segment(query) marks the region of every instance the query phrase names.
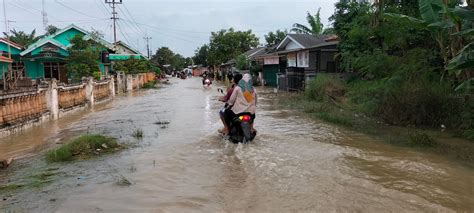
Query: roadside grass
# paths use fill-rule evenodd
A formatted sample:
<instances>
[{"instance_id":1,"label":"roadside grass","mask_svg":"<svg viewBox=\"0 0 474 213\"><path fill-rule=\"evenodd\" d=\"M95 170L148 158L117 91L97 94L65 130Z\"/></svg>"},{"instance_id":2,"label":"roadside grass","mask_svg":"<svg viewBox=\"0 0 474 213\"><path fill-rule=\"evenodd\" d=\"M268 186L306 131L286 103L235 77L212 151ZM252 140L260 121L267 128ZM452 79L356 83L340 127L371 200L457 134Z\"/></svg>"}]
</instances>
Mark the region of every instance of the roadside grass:
<instances>
[{"instance_id":1,"label":"roadside grass","mask_svg":"<svg viewBox=\"0 0 474 213\"><path fill-rule=\"evenodd\" d=\"M314 99L308 99L307 94L280 93L279 96L278 104L286 108L293 109L300 111L308 115L312 118L341 126L363 133L375 136L390 144L407 147L424 151L428 151L447 156L470 163L474 163L474 143L463 139L454 137L448 132L444 132L436 131L431 128L420 128L412 126L393 126L366 114L360 110L360 106L356 106L342 99L336 102L324 98Z\"/></svg>"},{"instance_id":2,"label":"roadside grass","mask_svg":"<svg viewBox=\"0 0 474 213\"><path fill-rule=\"evenodd\" d=\"M92 135L84 135L74 139L63 145L58 148L48 151L46 155L46 160L49 162L61 162L72 161L78 159L86 159L104 153L110 153L115 152L119 150L123 147L117 143L116 139L107 136L91 134Z\"/></svg>"},{"instance_id":3,"label":"roadside grass","mask_svg":"<svg viewBox=\"0 0 474 213\"><path fill-rule=\"evenodd\" d=\"M155 80L151 81L147 83L144 84L142 88L145 89L149 89L156 88L156 86L155 86L157 82L158 81Z\"/></svg>"},{"instance_id":4,"label":"roadside grass","mask_svg":"<svg viewBox=\"0 0 474 213\"><path fill-rule=\"evenodd\" d=\"M142 129L140 128L135 129L132 133L132 137L133 137L137 139L142 139L144 135L144 133Z\"/></svg>"},{"instance_id":5,"label":"roadside grass","mask_svg":"<svg viewBox=\"0 0 474 213\"><path fill-rule=\"evenodd\" d=\"M56 178L63 173L51 170L47 170L39 173L37 173L31 174L14 181L15 182L4 185L0 185L0 194L14 193L18 190L25 188L28 189L37 188L41 188L54 181L55 177Z\"/></svg>"}]
</instances>

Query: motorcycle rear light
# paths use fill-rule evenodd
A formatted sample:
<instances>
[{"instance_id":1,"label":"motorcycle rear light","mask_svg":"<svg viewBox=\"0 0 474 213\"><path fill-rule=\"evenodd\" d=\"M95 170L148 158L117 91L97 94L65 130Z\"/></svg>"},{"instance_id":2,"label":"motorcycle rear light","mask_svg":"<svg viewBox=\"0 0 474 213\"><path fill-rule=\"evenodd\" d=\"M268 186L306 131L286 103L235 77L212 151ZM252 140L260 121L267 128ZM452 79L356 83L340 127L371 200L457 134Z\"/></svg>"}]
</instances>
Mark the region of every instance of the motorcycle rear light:
<instances>
[{"instance_id":1,"label":"motorcycle rear light","mask_svg":"<svg viewBox=\"0 0 474 213\"><path fill-rule=\"evenodd\" d=\"M249 122L251 119L251 117L247 115L243 115L239 117L240 120L245 122Z\"/></svg>"}]
</instances>

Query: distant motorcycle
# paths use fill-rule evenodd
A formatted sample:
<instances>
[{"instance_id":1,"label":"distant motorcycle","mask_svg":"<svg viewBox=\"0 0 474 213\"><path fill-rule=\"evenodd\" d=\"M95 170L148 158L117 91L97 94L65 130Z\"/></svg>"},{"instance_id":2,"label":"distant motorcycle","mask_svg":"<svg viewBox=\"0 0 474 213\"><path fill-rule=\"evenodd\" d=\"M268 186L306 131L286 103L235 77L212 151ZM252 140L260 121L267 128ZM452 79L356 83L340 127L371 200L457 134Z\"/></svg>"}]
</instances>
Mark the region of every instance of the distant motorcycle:
<instances>
[{"instance_id":1,"label":"distant motorcycle","mask_svg":"<svg viewBox=\"0 0 474 213\"><path fill-rule=\"evenodd\" d=\"M203 80L203 86L208 87L210 87L212 85L212 81L209 79L207 78Z\"/></svg>"},{"instance_id":2,"label":"distant motorcycle","mask_svg":"<svg viewBox=\"0 0 474 213\"><path fill-rule=\"evenodd\" d=\"M230 130L228 135L223 135L224 138L232 142L233 143L243 143L245 144L250 142L253 141L257 134L257 132L252 131L251 125L254 121L250 113L240 113L242 114L238 114L233 118L231 119L228 125L229 125ZM217 90L223 94L224 94L223 89L219 89Z\"/></svg>"}]
</instances>

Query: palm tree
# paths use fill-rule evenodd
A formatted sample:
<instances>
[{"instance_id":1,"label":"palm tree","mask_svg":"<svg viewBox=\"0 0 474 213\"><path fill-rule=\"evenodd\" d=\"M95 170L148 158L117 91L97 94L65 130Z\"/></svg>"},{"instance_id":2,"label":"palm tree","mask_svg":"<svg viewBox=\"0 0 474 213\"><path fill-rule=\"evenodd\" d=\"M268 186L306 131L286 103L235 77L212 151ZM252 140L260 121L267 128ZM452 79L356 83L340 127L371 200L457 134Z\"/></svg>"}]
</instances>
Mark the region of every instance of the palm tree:
<instances>
[{"instance_id":1,"label":"palm tree","mask_svg":"<svg viewBox=\"0 0 474 213\"><path fill-rule=\"evenodd\" d=\"M26 47L27 46L33 43L38 40L38 37L35 36L36 32L34 29L30 34L28 34L23 31L17 31L14 29L10 31L11 33L11 35L7 35L4 31L4 35L9 38L9 40L13 42Z\"/></svg>"},{"instance_id":2,"label":"palm tree","mask_svg":"<svg viewBox=\"0 0 474 213\"><path fill-rule=\"evenodd\" d=\"M317 13L314 16L309 13L311 12L307 12L307 16L306 18L309 25L309 27L302 24L296 23L294 24L292 30L291 28L291 32L294 32L300 34L302 34L321 35L323 31L323 25L321 22L320 16L320 12L321 8L319 8Z\"/></svg>"}]
</instances>

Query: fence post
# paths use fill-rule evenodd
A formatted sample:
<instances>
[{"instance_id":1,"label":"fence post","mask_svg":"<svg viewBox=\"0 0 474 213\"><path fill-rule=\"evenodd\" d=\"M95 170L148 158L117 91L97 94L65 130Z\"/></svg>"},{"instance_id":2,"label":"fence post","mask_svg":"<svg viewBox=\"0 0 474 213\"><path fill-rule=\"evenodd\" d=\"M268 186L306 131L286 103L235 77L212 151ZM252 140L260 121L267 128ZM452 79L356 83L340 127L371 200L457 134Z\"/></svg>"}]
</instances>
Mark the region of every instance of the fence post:
<instances>
[{"instance_id":1,"label":"fence post","mask_svg":"<svg viewBox=\"0 0 474 213\"><path fill-rule=\"evenodd\" d=\"M59 107L58 94L58 90L57 81L54 79L52 79L49 84L48 90L46 94L47 106L51 114L51 117L53 120L58 119L59 115Z\"/></svg>"},{"instance_id":2,"label":"fence post","mask_svg":"<svg viewBox=\"0 0 474 213\"><path fill-rule=\"evenodd\" d=\"M87 81L85 89L86 94L86 98L90 105L91 106L95 105L94 104L94 85L93 78L88 78Z\"/></svg>"},{"instance_id":3,"label":"fence post","mask_svg":"<svg viewBox=\"0 0 474 213\"><path fill-rule=\"evenodd\" d=\"M109 81L109 94L111 98L115 97L115 86L114 77L112 76L110 76Z\"/></svg>"},{"instance_id":4,"label":"fence post","mask_svg":"<svg viewBox=\"0 0 474 213\"><path fill-rule=\"evenodd\" d=\"M127 92L131 92L133 89L133 79L131 74L127 74L129 75L126 75L126 88Z\"/></svg>"}]
</instances>

